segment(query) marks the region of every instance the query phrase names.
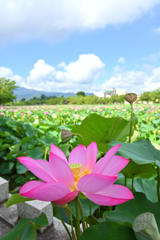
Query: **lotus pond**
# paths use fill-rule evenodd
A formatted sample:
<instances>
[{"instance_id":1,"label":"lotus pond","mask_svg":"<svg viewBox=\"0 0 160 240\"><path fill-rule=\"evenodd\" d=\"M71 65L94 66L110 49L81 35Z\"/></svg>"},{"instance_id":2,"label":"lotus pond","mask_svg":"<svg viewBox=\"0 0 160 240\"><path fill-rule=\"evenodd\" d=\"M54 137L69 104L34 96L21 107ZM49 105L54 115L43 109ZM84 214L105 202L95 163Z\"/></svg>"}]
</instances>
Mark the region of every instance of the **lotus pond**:
<instances>
[{"instance_id":1,"label":"lotus pond","mask_svg":"<svg viewBox=\"0 0 160 240\"><path fill-rule=\"evenodd\" d=\"M7 207L27 199L19 195L19 188L28 182L38 179L28 168L16 159L25 156L35 159L40 159L48 161L50 153L51 144L57 146L64 154L67 159L73 149L80 145L85 145L87 148L92 142L96 142L98 148L97 161L104 158L105 154L112 148L117 145L122 144L116 154L124 158L129 159L129 163L119 172L118 177L115 183L128 188L134 195L134 199L125 202L119 205L105 206L89 201L85 195L81 193L79 197L83 210L85 223L90 225L81 235L78 239L89 239L129 240L136 239L140 240L149 239L155 239L155 235L148 239L146 234L139 234L133 230L133 223L136 217L145 212L153 213L160 232L160 194L159 196L160 180L159 170L160 164L160 104L148 105L133 105L133 115L131 120L131 109L129 103L128 105L96 106L64 106L58 107L52 106L46 106L40 107L36 106L15 108L13 109L0 107L0 176L9 181L9 185L12 196L7 203ZM77 216L74 208L69 203L58 209L65 223L76 225L76 220ZM63 128L71 132L71 136L67 141L61 134ZM56 210L57 206L54 204L54 214L58 217ZM74 236L69 235L70 239L74 239ZM83 223L81 215L80 220Z\"/></svg>"}]
</instances>

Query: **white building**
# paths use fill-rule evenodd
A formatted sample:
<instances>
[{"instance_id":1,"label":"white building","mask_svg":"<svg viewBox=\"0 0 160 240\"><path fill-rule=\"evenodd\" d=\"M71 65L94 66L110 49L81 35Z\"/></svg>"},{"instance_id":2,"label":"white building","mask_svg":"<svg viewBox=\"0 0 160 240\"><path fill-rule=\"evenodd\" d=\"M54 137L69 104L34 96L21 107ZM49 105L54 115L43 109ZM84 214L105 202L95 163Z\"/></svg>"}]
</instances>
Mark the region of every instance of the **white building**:
<instances>
[{"instance_id":1,"label":"white building","mask_svg":"<svg viewBox=\"0 0 160 240\"><path fill-rule=\"evenodd\" d=\"M104 94L105 97L109 98L113 95L116 95L116 91L115 88L110 88L110 89L105 91Z\"/></svg>"},{"instance_id":2,"label":"white building","mask_svg":"<svg viewBox=\"0 0 160 240\"><path fill-rule=\"evenodd\" d=\"M101 97L103 97L104 99L105 94L104 96L104 92L98 91L97 91L93 93L94 95L100 98Z\"/></svg>"},{"instance_id":3,"label":"white building","mask_svg":"<svg viewBox=\"0 0 160 240\"><path fill-rule=\"evenodd\" d=\"M126 95L127 93L127 91L123 89L118 89L120 90L116 90L116 95Z\"/></svg>"},{"instance_id":4,"label":"white building","mask_svg":"<svg viewBox=\"0 0 160 240\"><path fill-rule=\"evenodd\" d=\"M98 91L94 92L94 94L95 96L104 98L105 97L109 98L113 95L121 95L125 94L123 95L127 94L127 91L123 89L116 90L115 88L109 88L111 89L104 91L106 92Z\"/></svg>"}]
</instances>

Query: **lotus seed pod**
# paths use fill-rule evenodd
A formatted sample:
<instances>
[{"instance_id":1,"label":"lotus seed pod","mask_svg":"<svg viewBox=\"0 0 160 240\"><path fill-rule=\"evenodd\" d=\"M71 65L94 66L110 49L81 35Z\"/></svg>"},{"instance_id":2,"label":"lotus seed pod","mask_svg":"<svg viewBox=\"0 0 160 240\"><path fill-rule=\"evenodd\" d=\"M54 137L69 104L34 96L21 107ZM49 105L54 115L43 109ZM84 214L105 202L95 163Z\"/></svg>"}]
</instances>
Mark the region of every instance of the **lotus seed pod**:
<instances>
[{"instance_id":1,"label":"lotus seed pod","mask_svg":"<svg viewBox=\"0 0 160 240\"><path fill-rule=\"evenodd\" d=\"M131 104L136 101L137 97L138 96L134 93L129 93L125 95L125 100Z\"/></svg>"},{"instance_id":2,"label":"lotus seed pod","mask_svg":"<svg viewBox=\"0 0 160 240\"><path fill-rule=\"evenodd\" d=\"M160 236L157 225L155 218L153 214L149 212L147 212L137 216L137 217L134 221L133 226L133 230L137 233L143 237L144 237L149 240L160 240Z\"/></svg>"},{"instance_id":3,"label":"lotus seed pod","mask_svg":"<svg viewBox=\"0 0 160 240\"><path fill-rule=\"evenodd\" d=\"M75 134L71 134L73 133L68 130L64 129L61 130L61 135L62 143L67 143L74 135Z\"/></svg>"}]
</instances>

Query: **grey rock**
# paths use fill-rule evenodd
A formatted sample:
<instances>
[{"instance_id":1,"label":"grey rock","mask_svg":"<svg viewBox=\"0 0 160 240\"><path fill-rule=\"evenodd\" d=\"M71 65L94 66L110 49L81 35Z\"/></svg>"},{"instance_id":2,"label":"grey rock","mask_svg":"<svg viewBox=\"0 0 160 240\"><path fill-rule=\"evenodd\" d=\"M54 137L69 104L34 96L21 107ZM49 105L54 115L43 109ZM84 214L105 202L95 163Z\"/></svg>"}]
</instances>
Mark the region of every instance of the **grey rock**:
<instances>
[{"instance_id":1,"label":"grey rock","mask_svg":"<svg viewBox=\"0 0 160 240\"><path fill-rule=\"evenodd\" d=\"M16 205L13 205L8 208L6 208L6 202L4 202L0 204L0 216L6 221L13 227L18 223L17 205L16 207Z\"/></svg>"},{"instance_id":2,"label":"grey rock","mask_svg":"<svg viewBox=\"0 0 160 240\"><path fill-rule=\"evenodd\" d=\"M0 223L0 238L7 234L11 229L1 222Z\"/></svg>"},{"instance_id":3,"label":"grey rock","mask_svg":"<svg viewBox=\"0 0 160 240\"><path fill-rule=\"evenodd\" d=\"M8 181L7 181L4 179L0 177L0 203L8 199L9 197L9 186Z\"/></svg>"},{"instance_id":4,"label":"grey rock","mask_svg":"<svg viewBox=\"0 0 160 240\"><path fill-rule=\"evenodd\" d=\"M13 205L8 208L6 208L6 202L4 202L0 204L0 219L1 217L0 226L0 238L8 233L13 227L17 225L18 221L17 206L15 205Z\"/></svg>"},{"instance_id":5,"label":"grey rock","mask_svg":"<svg viewBox=\"0 0 160 240\"><path fill-rule=\"evenodd\" d=\"M49 202L45 202L37 200L32 200L34 201L30 201L17 204L18 214L19 217L26 218L34 218L39 216L42 212L45 213L48 220L48 225L49 227L52 223L53 225L53 213L52 204ZM42 233L48 227L42 227L44 228L40 228L39 231Z\"/></svg>"},{"instance_id":6,"label":"grey rock","mask_svg":"<svg viewBox=\"0 0 160 240\"><path fill-rule=\"evenodd\" d=\"M37 240L69 240L69 237L67 232L60 220L54 217L53 218L53 225L48 228L43 234L38 233L37 236ZM66 225L67 227L70 233L71 233L71 226L67 224Z\"/></svg>"}]
</instances>

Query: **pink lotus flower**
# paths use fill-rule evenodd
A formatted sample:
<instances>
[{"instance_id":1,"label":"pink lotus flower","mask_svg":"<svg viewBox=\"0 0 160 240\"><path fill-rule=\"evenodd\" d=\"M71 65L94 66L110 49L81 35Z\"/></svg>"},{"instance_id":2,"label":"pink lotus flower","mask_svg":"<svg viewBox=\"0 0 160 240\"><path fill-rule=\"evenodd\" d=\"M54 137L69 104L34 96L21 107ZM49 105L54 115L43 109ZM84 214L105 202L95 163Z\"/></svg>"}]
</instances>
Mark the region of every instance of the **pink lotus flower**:
<instances>
[{"instance_id":1,"label":"pink lotus flower","mask_svg":"<svg viewBox=\"0 0 160 240\"><path fill-rule=\"evenodd\" d=\"M146 112L151 113L152 111L150 109Z\"/></svg>"},{"instance_id":2,"label":"pink lotus flower","mask_svg":"<svg viewBox=\"0 0 160 240\"><path fill-rule=\"evenodd\" d=\"M120 185L114 184L118 177L118 173L128 164L129 160L120 156L115 155L121 144L115 146L107 152L107 154L96 163L97 155L97 146L95 142L92 142L87 148L83 145L80 145L73 149L69 157L68 162L64 154L59 148L52 144L49 158L49 162L44 160L35 160L29 157L18 157L18 160L28 168L35 175L43 181L31 181L22 186L19 193L23 196L34 199L45 201L51 201L59 205L65 204L73 200L77 196L79 191L80 191L89 199L95 203L101 205L111 206L123 203L134 198L132 192L127 188Z\"/></svg>"}]
</instances>

